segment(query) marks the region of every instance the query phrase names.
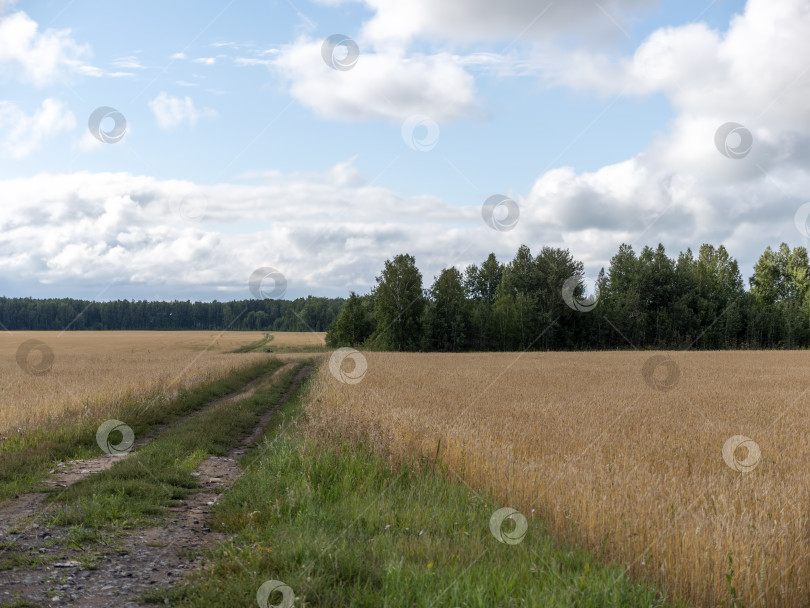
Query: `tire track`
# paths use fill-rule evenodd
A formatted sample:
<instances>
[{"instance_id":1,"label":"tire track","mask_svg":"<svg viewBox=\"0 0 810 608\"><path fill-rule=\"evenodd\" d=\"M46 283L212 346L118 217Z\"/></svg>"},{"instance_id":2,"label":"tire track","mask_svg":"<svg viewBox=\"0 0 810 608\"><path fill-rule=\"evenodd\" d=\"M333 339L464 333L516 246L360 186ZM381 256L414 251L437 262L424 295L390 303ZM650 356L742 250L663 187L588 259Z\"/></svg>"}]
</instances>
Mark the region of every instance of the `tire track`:
<instances>
[{"instance_id":1,"label":"tire track","mask_svg":"<svg viewBox=\"0 0 810 608\"><path fill-rule=\"evenodd\" d=\"M300 369L276 405L263 414L251 433L243 438L225 457L207 457L193 473L201 486L197 492L186 497L179 506L169 508L170 517L161 525L128 533L102 549L103 555L92 570L81 560L84 553L81 549L58 549L49 543L67 531L53 528L47 530L34 526L14 539L29 555L49 559L49 563L35 569L0 572L0 590L0 603L18 598L48 606L55 605L77 608L106 608L111 605L121 608L139 608L146 605L137 601L146 592L181 584L185 576L203 566L202 550L228 539L224 533L211 530L207 524L215 504L224 492L230 489L242 473L237 459L255 447L275 414L315 368L310 364ZM218 399L206 406L206 410L252 396L264 383L257 382L251 388ZM290 362L264 381L271 384L296 364Z\"/></svg>"},{"instance_id":2,"label":"tire track","mask_svg":"<svg viewBox=\"0 0 810 608\"><path fill-rule=\"evenodd\" d=\"M185 415L171 422L149 430L145 435L135 441L131 450L123 454L105 454L92 458L58 463L56 468L51 471L49 479L44 480L43 485L52 488L67 488L81 480L110 468L116 463L129 457L139 449L147 445L156 437L164 432L199 416L224 403L234 403L251 397L259 387L274 382L295 364L289 362L269 375L265 374L253 379L237 390L211 401L201 408ZM0 541L7 530L24 525L25 517L32 517L43 510L45 500L50 492L29 492L16 497L7 504L0 508Z\"/></svg>"}]
</instances>

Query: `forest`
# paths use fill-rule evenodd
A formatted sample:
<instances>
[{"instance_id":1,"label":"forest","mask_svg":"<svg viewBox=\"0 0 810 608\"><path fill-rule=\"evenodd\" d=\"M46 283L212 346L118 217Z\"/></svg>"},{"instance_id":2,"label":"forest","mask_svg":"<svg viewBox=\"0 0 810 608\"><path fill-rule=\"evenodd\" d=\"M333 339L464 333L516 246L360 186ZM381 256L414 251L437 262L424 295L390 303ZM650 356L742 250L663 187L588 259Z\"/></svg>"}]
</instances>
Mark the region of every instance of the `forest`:
<instances>
[{"instance_id":1,"label":"forest","mask_svg":"<svg viewBox=\"0 0 810 608\"><path fill-rule=\"evenodd\" d=\"M413 256L400 254L387 261L369 294L351 293L348 299L311 296L294 300L257 299L223 302L88 301L73 299L0 298L0 330L214 330L327 331L327 344L385 350L428 351L491 351L659 348L729 349L802 348L810 346L810 264L807 249L783 244L777 249L767 248L757 262L747 290L736 261L723 246L702 245L696 256L690 249L670 258L663 246L645 247L637 254L629 244L622 244L607 268L587 282L583 265L566 249L544 247L534 255L524 244L509 262L501 262L492 253L480 264L443 269L427 288Z\"/></svg>"},{"instance_id":2,"label":"forest","mask_svg":"<svg viewBox=\"0 0 810 608\"><path fill-rule=\"evenodd\" d=\"M413 257L404 253L387 261L370 294L352 293L326 336L328 345L395 350L451 351L483 350L668 349L728 349L801 348L810 346L810 267L806 248L781 244L776 251L768 247L758 260L746 291L738 263L723 246L702 245L696 256L690 249L671 258L660 243L657 248L645 247L637 254L629 244L623 244L588 289L582 262L575 260L567 249L544 247L534 256L527 246L521 246L512 260L502 264L493 253L480 264L442 270L429 288L423 288L421 274Z\"/></svg>"},{"instance_id":3,"label":"forest","mask_svg":"<svg viewBox=\"0 0 810 608\"><path fill-rule=\"evenodd\" d=\"M178 301L167 302L122 300L101 302L67 299L0 298L0 328L9 331L36 330L248 330L297 331L325 331L341 310L344 300L339 298L310 297L291 300L256 299L225 302L200 302Z\"/></svg>"}]
</instances>

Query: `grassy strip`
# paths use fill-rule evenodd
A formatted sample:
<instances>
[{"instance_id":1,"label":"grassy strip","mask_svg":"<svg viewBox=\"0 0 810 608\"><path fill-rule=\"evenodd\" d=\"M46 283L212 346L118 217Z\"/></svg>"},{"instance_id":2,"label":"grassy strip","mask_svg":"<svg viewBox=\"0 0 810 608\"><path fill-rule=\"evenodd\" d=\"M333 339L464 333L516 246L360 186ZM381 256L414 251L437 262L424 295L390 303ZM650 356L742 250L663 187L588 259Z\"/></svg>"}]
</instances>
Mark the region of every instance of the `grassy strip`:
<instances>
[{"instance_id":1,"label":"grassy strip","mask_svg":"<svg viewBox=\"0 0 810 608\"><path fill-rule=\"evenodd\" d=\"M48 429L12 438L0 444L0 501L35 488L39 482L45 478L58 462L97 456L101 454L95 434L101 420L83 420L70 427ZM181 392L171 402L152 407L147 403L139 402L124 404L115 415L129 425L135 433L136 438L142 436L150 430L173 421L204 406L213 399L223 396L236 390L254 378L273 371L284 365L283 361L273 359L247 369L235 371L220 379Z\"/></svg>"},{"instance_id":2,"label":"grassy strip","mask_svg":"<svg viewBox=\"0 0 810 608\"><path fill-rule=\"evenodd\" d=\"M275 345L271 344L274 338L273 334L266 334L265 337L253 343L242 346L231 352L236 353L260 352L269 353L323 353L333 350L324 345Z\"/></svg>"},{"instance_id":3,"label":"grassy strip","mask_svg":"<svg viewBox=\"0 0 810 608\"><path fill-rule=\"evenodd\" d=\"M273 340L273 335L268 333L263 338L255 342L244 345L230 352L234 353L265 352L269 350L269 347L265 348L269 342Z\"/></svg>"},{"instance_id":4,"label":"grassy strip","mask_svg":"<svg viewBox=\"0 0 810 608\"><path fill-rule=\"evenodd\" d=\"M256 390L253 396L239 401L221 404L162 433L136 453L106 470L75 484L51 497L52 501L59 504L52 517L52 523L59 525L82 525L88 528L98 528L112 525L123 528L152 523L180 500L200 486L191 474L208 455L223 456L254 428L262 414L279 403L302 363L286 372L271 385Z\"/></svg>"},{"instance_id":5,"label":"grassy strip","mask_svg":"<svg viewBox=\"0 0 810 608\"><path fill-rule=\"evenodd\" d=\"M530 519L528 531L520 544L500 544L489 531L489 518L500 506L427 467L417 474L407 469L392 472L385 463L365 449L344 445L320 445L294 432L274 430L274 439L247 456L248 470L218 505L215 526L235 533L233 540L215 549L211 567L194 577L189 585L149 594L147 601L210 608L255 605L258 588L267 580L279 580L294 589L297 606L349 606L353 607L416 606L490 607L494 606L593 607L660 607L672 605L653 588L631 582L619 566L602 564L584 551L556 546L537 519ZM282 410L287 421L294 419L301 402L289 401ZM276 606L283 600L277 591L269 603Z\"/></svg>"},{"instance_id":6,"label":"grassy strip","mask_svg":"<svg viewBox=\"0 0 810 608\"><path fill-rule=\"evenodd\" d=\"M262 352L271 352L276 354L289 353L323 353L330 352L334 350L324 345L300 345L292 346L294 345L275 346L271 348L269 344Z\"/></svg>"}]
</instances>

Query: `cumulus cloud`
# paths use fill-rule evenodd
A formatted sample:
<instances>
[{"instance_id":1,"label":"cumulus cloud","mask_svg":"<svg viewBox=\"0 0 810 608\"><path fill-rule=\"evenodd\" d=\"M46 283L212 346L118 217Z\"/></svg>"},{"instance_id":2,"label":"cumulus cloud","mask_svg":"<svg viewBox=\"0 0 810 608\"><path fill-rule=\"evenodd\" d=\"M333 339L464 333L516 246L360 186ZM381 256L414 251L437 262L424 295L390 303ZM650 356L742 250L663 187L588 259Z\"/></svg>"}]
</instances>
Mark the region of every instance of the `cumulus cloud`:
<instances>
[{"instance_id":1,"label":"cumulus cloud","mask_svg":"<svg viewBox=\"0 0 810 608\"><path fill-rule=\"evenodd\" d=\"M589 0L568 0L562 2L527 0L503 0L496 4L488 0L413 0L406 2L395 0L364 0L375 15L364 25L363 35L378 45L398 44L417 36L426 36L465 41L501 39L512 40L518 38L545 39L577 33L591 41L598 36L620 36L628 14L653 6L655 0L603 0L599 3Z\"/></svg>"},{"instance_id":2,"label":"cumulus cloud","mask_svg":"<svg viewBox=\"0 0 810 608\"><path fill-rule=\"evenodd\" d=\"M160 127L164 129L170 129L185 123L192 127L203 117L213 117L217 115L216 111L210 108L197 109L190 97L186 96L182 98L171 96L162 91L157 97L148 103L150 109L154 115Z\"/></svg>"},{"instance_id":3,"label":"cumulus cloud","mask_svg":"<svg viewBox=\"0 0 810 608\"><path fill-rule=\"evenodd\" d=\"M96 76L101 74L100 70L85 63L84 59L89 53L89 47L79 44L72 38L70 30L58 30L50 29L40 32L38 24L24 12L19 11L4 15L0 10L0 72L39 86L47 85L64 78L66 74L75 73Z\"/></svg>"},{"instance_id":4,"label":"cumulus cloud","mask_svg":"<svg viewBox=\"0 0 810 608\"><path fill-rule=\"evenodd\" d=\"M48 97L42 102L41 106L30 115L13 103L5 101L0 101L0 154L7 158L20 159L28 156L40 148L46 140L64 131L71 131L76 127L76 121L74 115L59 101Z\"/></svg>"},{"instance_id":5,"label":"cumulus cloud","mask_svg":"<svg viewBox=\"0 0 810 608\"><path fill-rule=\"evenodd\" d=\"M514 231L498 232L485 225L480 211L483 200L456 207L432 195L405 196L384 187L369 184L348 159L319 174L286 174L275 170L251 175L253 183L204 185L182 180L163 180L124 173L79 173L0 181L5 203L0 208L0 277L42 284L79 286L111 284L171 297L222 293L229 298L248 298L246 280L255 267L276 267L288 278L290 295L335 294L369 290L385 259L402 252L414 254L427 283L444 267L480 263L492 251L506 262L523 242L536 251L543 245L568 247L592 275L606 265L622 241L636 245L665 243L671 254L702 242L723 243L741 260L745 273L765 246L798 235L792 218L810 184L807 174L781 168L772 174L789 192L775 199L770 184L760 179L742 195L736 186L672 174L665 182L654 178L641 158L584 174L562 167L542 175L526 195L514 195L520 206L520 219Z\"/></svg>"},{"instance_id":6,"label":"cumulus cloud","mask_svg":"<svg viewBox=\"0 0 810 608\"><path fill-rule=\"evenodd\" d=\"M643 95L661 91L671 101L675 114L667 131L657 135L637 157L590 172L577 173L569 168L553 169L538 177L525 202L536 218L558 228L573 246L604 250L606 244L663 242L673 248L693 246L704 241L725 244L749 266L764 247L784 240L795 243L804 239L792 222L797 208L807 200L810 153L810 71L802 60L810 51L810 11L802 0L749 0L743 13L733 18L726 32L715 31L703 23L662 28L652 33L631 56L615 60L602 55L583 52L565 55L540 55L536 69L555 83L604 94ZM738 122L753 135L751 152L739 159L726 158L716 147L715 132L726 122ZM731 134L728 144L734 146L738 140Z\"/></svg>"},{"instance_id":7,"label":"cumulus cloud","mask_svg":"<svg viewBox=\"0 0 810 608\"><path fill-rule=\"evenodd\" d=\"M400 52L375 52L361 48L357 64L348 71L334 70L325 63L321 54L322 41L303 38L284 48L270 60L263 60L275 68L289 83L291 95L301 103L322 115L345 120L380 118L401 121L414 114L425 114L438 121L453 120L474 110L476 106L473 77L463 69L455 56L445 53L430 55L414 54L408 56Z\"/></svg>"},{"instance_id":8,"label":"cumulus cloud","mask_svg":"<svg viewBox=\"0 0 810 608\"><path fill-rule=\"evenodd\" d=\"M179 297L198 284L244 298L246 278L255 266L272 265L287 275L291 294L334 293L368 289L385 258L404 251L414 254L428 281L441 267L482 261L490 251L508 259L521 243L568 247L592 274L607 263L622 241L639 246L663 242L671 253L706 242L725 244L747 272L764 248L784 240L795 244L803 239L793 222L810 189L810 71L803 62L810 49L810 14L803 0L751 0L724 32L700 23L657 29L629 55L618 59L584 50L564 54L545 45L520 58L484 53L460 57L447 53L409 55L395 45L370 42L381 35L368 25L357 66L347 71L332 70L321 60L321 42L306 38L258 58L285 77L293 97L320 114L350 121L378 117L399 121L419 112L441 122L477 111L472 66L537 75L556 85L609 95L665 94L675 111L670 125L635 156L588 173L561 166L540 174L527 193L509 193L520 203L521 217L514 231L499 234L483 224L479 200L458 208L432 196L404 196L389 189L368 184L349 159L316 176L269 172L252 176L256 185L205 185L122 174L52 175L0 183L8 204L0 205L0 273L46 282L73 276L170 286ZM423 34L445 22L446 37L487 36L478 0L456 21L437 21L435 15L455 10L456 0L430 4L415 0L411 23L400 23L400 39ZM207 111L196 109L191 99L161 94L149 104L162 128L195 123ZM715 148L715 130L729 120L743 124L753 134L753 150L742 159L728 159ZM522 21L509 15L493 18L492 31L504 35ZM377 1L378 32L386 31L380 16L397 14L395 2ZM559 23L576 23L573 6L585 6L575 1L557 17ZM529 25L528 2L506 2ZM641 7L643 2L602 3L615 12ZM0 121L9 130L18 118L6 106ZM18 132L16 142L31 145ZM41 239L43 226L53 238Z\"/></svg>"},{"instance_id":9,"label":"cumulus cloud","mask_svg":"<svg viewBox=\"0 0 810 608\"><path fill-rule=\"evenodd\" d=\"M476 262L487 249L491 230L482 223L479 207L455 208L431 196L402 197L383 187L366 185L347 160L318 175L286 175L276 172L266 173L257 185L202 185L180 180L163 181L124 173L49 175L0 182L7 203L0 207L0 276L22 277L31 282L56 284L79 279L84 283L113 281L171 290L178 297L198 288L227 291L235 298L247 297L247 279L254 268L268 264L284 272L293 294L336 292L369 288L384 258L406 250L419 254L421 263L439 268L446 264Z\"/></svg>"},{"instance_id":10,"label":"cumulus cloud","mask_svg":"<svg viewBox=\"0 0 810 608\"><path fill-rule=\"evenodd\" d=\"M327 117L348 120L380 118L402 121L415 114L427 115L438 121L450 121L481 110L483 103L476 96L474 79L467 67L493 68L491 61L503 68L503 55L478 53L471 57L448 51L429 53L413 51L416 39L462 44L470 42L507 41L509 47L519 42L549 42L559 36L580 35L591 44L600 36L615 37L623 32L622 24L629 14L653 5L655 0L569 0L565 2L537 2L533 0L506 0L495 5L489 0L415 0L407 2L392 0L364 0L374 14L362 27L357 37L360 53L359 62L349 71L330 71L321 59L321 41L302 37L293 44L268 51L272 57L243 57L235 59L238 65L265 65L275 70L288 82L291 95L304 105ZM326 4L341 4L330 0Z\"/></svg>"}]
</instances>

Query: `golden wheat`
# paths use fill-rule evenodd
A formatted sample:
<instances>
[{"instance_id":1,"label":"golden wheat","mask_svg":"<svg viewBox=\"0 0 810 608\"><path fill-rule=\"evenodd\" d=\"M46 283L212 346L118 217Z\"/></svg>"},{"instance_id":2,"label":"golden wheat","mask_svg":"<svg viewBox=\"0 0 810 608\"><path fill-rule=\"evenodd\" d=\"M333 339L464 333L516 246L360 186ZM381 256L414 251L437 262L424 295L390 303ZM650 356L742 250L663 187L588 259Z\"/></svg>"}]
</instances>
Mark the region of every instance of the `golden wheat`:
<instances>
[{"instance_id":1,"label":"golden wheat","mask_svg":"<svg viewBox=\"0 0 810 608\"><path fill-rule=\"evenodd\" d=\"M437 452L449 471L473 487L485 489L507 505L529 512L534 509L555 537L587 547L625 565L634 578L651 582L702 607L729 601L729 553L734 561L732 583L744 605L805 606L810 602L810 546L807 503L810 474L810 417L808 413L808 354L801 352L677 352L667 353L617 352L613 353L441 354L365 353L368 367L364 379L355 385L338 382L324 363L307 406L307 431L314 436L365 442L397 464ZM734 454L730 465L756 465L747 473L727 465L721 452L728 438L738 435L750 437L761 449L761 459L747 458L744 448Z\"/></svg>"},{"instance_id":2,"label":"golden wheat","mask_svg":"<svg viewBox=\"0 0 810 608\"><path fill-rule=\"evenodd\" d=\"M164 400L170 398L179 390L224 376L232 369L250 366L270 356L265 354L227 354L232 350L264 338L264 332L117 332L6 332L0 340L0 436L50 424L61 424L83 415L95 416L126 401L159 397ZM21 356L20 346L33 339L45 346L31 349L27 357ZM52 364L46 365L42 360L52 352Z\"/></svg>"}]
</instances>

